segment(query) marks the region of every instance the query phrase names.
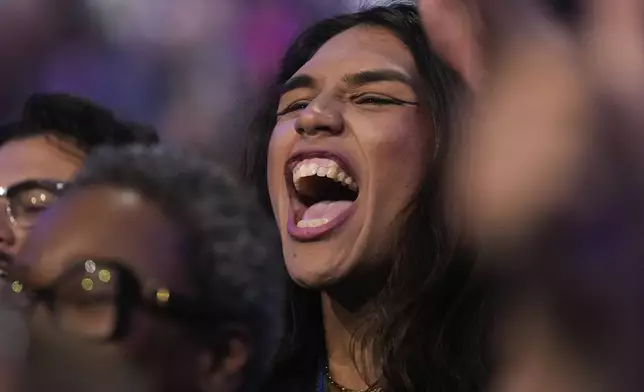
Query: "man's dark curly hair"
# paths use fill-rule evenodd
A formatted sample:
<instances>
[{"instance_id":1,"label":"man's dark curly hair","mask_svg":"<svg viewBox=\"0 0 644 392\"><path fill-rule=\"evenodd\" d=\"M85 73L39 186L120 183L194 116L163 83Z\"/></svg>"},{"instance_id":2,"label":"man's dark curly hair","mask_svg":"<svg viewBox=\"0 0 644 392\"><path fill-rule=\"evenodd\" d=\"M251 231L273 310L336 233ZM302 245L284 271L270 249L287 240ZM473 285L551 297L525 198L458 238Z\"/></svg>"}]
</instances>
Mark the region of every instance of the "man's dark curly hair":
<instances>
[{"instance_id":1,"label":"man's dark curly hair","mask_svg":"<svg viewBox=\"0 0 644 392\"><path fill-rule=\"evenodd\" d=\"M154 203L185 232L186 239L185 270L200 299L214 307L237 315L235 320L228 320L244 326L249 332L252 355L243 378L246 384L260 381L279 342L282 328L284 266L277 228L261 209L250 192L242 188L216 165L193 156L159 147L131 146L123 148L103 147L91 154L70 188L74 189L106 185L134 191ZM248 384L243 390L251 389Z\"/></svg>"},{"instance_id":2,"label":"man's dark curly hair","mask_svg":"<svg viewBox=\"0 0 644 392\"><path fill-rule=\"evenodd\" d=\"M87 152L98 146L106 145L119 146L131 144L155 144L159 140L154 128L134 123L119 121L111 111L85 99L66 94L34 94L26 102L23 107L21 116L18 121L0 127L0 146L10 141L45 135L53 135L73 143L83 150Z\"/></svg>"}]
</instances>

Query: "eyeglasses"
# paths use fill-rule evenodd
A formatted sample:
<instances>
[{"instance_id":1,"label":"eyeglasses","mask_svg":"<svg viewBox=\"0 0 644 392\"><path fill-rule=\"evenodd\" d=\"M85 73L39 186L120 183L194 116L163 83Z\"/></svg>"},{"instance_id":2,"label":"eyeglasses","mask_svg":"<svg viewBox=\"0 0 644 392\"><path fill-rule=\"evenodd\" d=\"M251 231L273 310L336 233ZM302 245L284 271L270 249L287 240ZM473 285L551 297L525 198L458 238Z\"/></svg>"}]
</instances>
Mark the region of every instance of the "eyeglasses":
<instances>
[{"instance_id":1,"label":"eyeglasses","mask_svg":"<svg viewBox=\"0 0 644 392\"><path fill-rule=\"evenodd\" d=\"M214 320L213 313L208 311L209 307L181 296L164 287L151 284L142 285L135 272L118 261L93 259L80 261L74 264L68 269L49 287L30 289L19 280L11 280L0 289L0 306L6 309L20 310L29 313L39 305L44 305L50 320L57 328L67 333L94 340L108 341L121 339L128 334L133 309L141 309L184 322L192 326L207 323Z\"/></svg>"},{"instance_id":2,"label":"eyeglasses","mask_svg":"<svg viewBox=\"0 0 644 392\"><path fill-rule=\"evenodd\" d=\"M67 185L63 182L48 180L26 180L7 187L0 187L0 197L5 197L8 202L6 208L7 215L12 223L17 226L25 228L31 227L42 212L52 205Z\"/></svg>"}]
</instances>

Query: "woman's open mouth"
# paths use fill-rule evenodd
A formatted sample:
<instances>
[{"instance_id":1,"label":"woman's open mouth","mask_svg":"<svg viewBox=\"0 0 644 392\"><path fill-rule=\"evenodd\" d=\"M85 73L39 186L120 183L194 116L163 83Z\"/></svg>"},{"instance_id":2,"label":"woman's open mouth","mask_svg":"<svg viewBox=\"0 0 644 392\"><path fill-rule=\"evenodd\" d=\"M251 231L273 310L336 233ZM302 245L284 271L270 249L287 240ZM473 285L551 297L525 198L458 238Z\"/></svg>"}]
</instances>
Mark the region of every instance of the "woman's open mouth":
<instances>
[{"instance_id":1,"label":"woman's open mouth","mask_svg":"<svg viewBox=\"0 0 644 392\"><path fill-rule=\"evenodd\" d=\"M342 225L355 209L355 203L359 194L359 186L349 166L339 157L329 153L322 153L293 159L287 167L287 184L289 184L291 208L287 228L290 235L294 238L301 241L311 241L319 238Z\"/></svg>"}]
</instances>

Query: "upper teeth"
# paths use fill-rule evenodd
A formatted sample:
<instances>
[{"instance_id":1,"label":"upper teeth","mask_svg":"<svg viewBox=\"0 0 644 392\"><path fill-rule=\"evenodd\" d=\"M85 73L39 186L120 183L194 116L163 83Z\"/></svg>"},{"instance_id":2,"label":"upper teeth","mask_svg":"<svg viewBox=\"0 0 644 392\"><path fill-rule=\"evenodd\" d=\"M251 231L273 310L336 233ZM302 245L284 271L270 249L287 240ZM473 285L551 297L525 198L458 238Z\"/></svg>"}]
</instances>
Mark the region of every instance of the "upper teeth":
<instances>
[{"instance_id":1,"label":"upper teeth","mask_svg":"<svg viewBox=\"0 0 644 392\"><path fill-rule=\"evenodd\" d=\"M358 191L358 187L353 178L346 173L336 161L329 159L316 158L300 161L293 169L293 183L298 191L300 188L300 180L303 178L315 176L324 177L334 180L355 191Z\"/></svg>"}]
</instances>

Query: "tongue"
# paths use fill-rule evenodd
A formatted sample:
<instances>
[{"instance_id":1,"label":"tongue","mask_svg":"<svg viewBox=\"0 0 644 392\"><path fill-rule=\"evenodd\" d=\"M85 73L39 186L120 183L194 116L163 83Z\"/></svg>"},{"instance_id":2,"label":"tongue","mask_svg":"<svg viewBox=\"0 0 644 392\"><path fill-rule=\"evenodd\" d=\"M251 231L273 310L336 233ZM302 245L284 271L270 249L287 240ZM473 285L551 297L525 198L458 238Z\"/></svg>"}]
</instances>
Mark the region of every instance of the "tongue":
<instances>
[{"instance_id":1,"label":"tongue","mask_svg":"<svg viewBox=\"0 0 644 392\"><path fill-rule=\"evenodd\" d=\"M349 209L353 203L352 201L323 201L313 205L306 210L303 215L302 220L322 219L326 219L330 221L334 219L341 214Z\"/></svg>"}]
</instances>

